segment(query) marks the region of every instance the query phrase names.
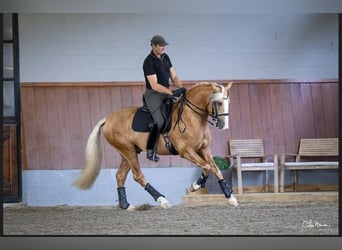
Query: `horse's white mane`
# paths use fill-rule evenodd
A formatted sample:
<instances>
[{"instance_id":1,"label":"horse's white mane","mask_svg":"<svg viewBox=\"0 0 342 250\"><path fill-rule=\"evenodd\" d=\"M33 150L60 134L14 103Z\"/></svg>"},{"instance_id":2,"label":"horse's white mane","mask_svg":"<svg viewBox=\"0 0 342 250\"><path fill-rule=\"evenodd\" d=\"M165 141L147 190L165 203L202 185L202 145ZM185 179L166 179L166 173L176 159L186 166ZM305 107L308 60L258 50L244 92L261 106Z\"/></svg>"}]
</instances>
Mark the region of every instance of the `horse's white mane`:
<instances>
[{"instance_id":1,"label":"horse's white mane","mask_svg":"<svg viewBox=\"0 0 342 250\"><path fill-rule=\"evenodd\" d=\"M215 86L219 85L215 82L198 82L194 85L196 86L201 85L217 85Z\"/></svg>"},{"instance_id":2,"label":"horse's white mane","mask_svg":"<svg viewBox=\"0 0 342 250\"><path fill-rule=\"evenodd\" d=\"M221 85L215 82L199 82L195 84L194 87L196 86L203 85L213 85L220 88L221 90L221 92L217 93L213 93L212 97L211 98L212 103L214 101L218 101L226 98L226 96L224 94L225 90L224 92L224 87Z\"/></svg>"},{"instance_id":3,"label":"horse's white mane","mask_svg":"<svg viewBox=\"0 0 342 250\"><path fill-rule=\"evenodd\" d=\"M224 92L219 92L221 93L214 93L211 98L212 103L213 102L225 99L227 98L224 94Z\"/></svg>"}]
</instances>

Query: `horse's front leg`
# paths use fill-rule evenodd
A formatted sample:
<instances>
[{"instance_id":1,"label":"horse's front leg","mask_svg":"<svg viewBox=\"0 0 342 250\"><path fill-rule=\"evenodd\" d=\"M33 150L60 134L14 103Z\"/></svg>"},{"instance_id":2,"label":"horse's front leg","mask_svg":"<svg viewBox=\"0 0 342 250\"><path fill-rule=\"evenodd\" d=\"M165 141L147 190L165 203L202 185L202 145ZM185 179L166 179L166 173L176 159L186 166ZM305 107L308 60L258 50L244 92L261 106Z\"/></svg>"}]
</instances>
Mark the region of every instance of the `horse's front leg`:
<instances>
[{"instance_id":1,"label":"horse's front leg","mask_svg":"<svg viewBox=\"0 0 342 250\"><path fill-rule=\"evenodd\" d=\"M228 200L229 205L238 206L238 203L236 199L232 194L232 188L224 178L221 172L216 165L211 156L211 152L206 150L202 151L201 155L192 149L190 149L182 156L197 165L202 167L202 175L197 181L193 183L189 189L190 192L196 191L206 184L205 183L210 171L213 171L214 175L215 175L222 190Z\"/></svg>"},{"instance_id":2,"label":"horse's front leg","mask_svg":"<svg viewBox=\"0 0 342 250\"><path fill-rule=\"evenodd\" d=\"M205 160L206 161L210 163L211 167L211 169L213 173L217 179L222 191L225 195L226 198L228 198L228 203L233 206L238 206L238 203L236 199L232 193L233 192L232 187L232 180L230 176L228 179L228 183L226 179L224 179L222 173L214 161L213 158L211 151L209 147L208 147L201 150L201 154L200 154ZM231 177L231 171L229 174L230 174Z\"/></svg>"},{"instance_id":3,"label":"horse's front leg","mask_svg":"<svg viewBox=\"0 0 342 250\"><path fill-rule=\"evenodd\" d=\"M194 149L190 148L181 155L181 156L186 159L198 166L200 166L202 169L202 173L198 180L191 185L189 189L190 192L193 192L198 190L202 187L204 187L207 179L211 170L211 166L210 163L206 162Z\"/></svg>"}]
</instances>

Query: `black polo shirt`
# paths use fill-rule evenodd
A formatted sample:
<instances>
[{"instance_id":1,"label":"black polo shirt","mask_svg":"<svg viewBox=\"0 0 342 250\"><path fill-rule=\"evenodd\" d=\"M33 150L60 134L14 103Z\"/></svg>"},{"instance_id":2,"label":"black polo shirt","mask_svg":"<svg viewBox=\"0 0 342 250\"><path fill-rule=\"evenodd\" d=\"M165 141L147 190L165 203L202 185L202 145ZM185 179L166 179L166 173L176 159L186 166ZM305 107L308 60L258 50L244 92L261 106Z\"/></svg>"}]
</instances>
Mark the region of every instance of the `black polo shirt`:
<instances>
[{"instance_id":1,"label":"black polo shirt","mask_svg":"<svg viewBox=\"0 0 342 250\"><path fill-rule=\"evenodd\" d=\"M172 66L172 64L169 57L166 53L162 54L160 60L151 50L151 52L145 59L143 65L143 69L145 78L146 86L147 89L151 89L151 86L146 76L156 74L157 76L157 82L162 85L168 88L169 86L170 73L170 69Z\"/></svg>"}]
</instances>

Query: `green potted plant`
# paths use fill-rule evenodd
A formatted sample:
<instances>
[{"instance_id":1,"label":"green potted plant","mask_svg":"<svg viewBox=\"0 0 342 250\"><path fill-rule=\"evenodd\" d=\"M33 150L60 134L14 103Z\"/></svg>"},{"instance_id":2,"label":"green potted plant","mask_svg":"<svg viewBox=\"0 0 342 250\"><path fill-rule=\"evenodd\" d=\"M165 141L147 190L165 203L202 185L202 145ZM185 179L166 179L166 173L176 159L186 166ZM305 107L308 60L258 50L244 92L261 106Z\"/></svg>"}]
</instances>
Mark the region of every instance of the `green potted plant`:
<instances>
[{"instance_id":1,"label":"green potted plant","mask_svg":"<svg viewBox=\"0 0 342 250\"><path fill-rule=\"evenodd\" d=\"M222 192L222 191L215 176L214 176L211 171L207 180L205 187L206 188L208 193L211 194L221 194ZM228 162L227 162L225 158L218 156L214 156L213 159L215 163L223 174L224 178L227 178L228 173L230 170L230 166Z\"/></svg>"},{"instance_id":2,"label":"green potted plant","mask_svg":"<svg viewBox=\"0 0 342 250\"><path fill-rule=\"evenodd\" d=\"M218 156L214 156L213 159L215 163L221 171L222 170L228 170L229 168L227 161L223 158Z\"/></svg>"}]
</instances>

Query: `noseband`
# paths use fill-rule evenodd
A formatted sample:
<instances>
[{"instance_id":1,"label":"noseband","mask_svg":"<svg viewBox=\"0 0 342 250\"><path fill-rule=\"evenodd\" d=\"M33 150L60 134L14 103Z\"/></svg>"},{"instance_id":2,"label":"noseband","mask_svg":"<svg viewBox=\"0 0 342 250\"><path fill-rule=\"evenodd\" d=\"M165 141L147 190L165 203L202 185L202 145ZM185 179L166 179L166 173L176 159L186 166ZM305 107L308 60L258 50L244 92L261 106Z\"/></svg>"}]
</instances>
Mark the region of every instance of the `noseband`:
<instances>
[{"instance_id":1,"label":"noseband","mask_svg":"<svg viewBox=\"0 0 342 250\"><path fill-rule=\"evenodd\" d=\"M216 127L218 127L218 118L221 116L229 116L229 113L218 113L217 110L217 103L219 102L215 101L212 101L213 106L212 110L212 114L209 114L209 115L214 121L215 123L216 121ZM223 100L228 100L229 102L229 96L225 97L224 96ZM208 122L212 125L213 125L209 120Z\"/></svg>"}]
</instances>

